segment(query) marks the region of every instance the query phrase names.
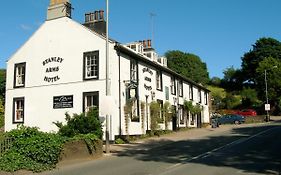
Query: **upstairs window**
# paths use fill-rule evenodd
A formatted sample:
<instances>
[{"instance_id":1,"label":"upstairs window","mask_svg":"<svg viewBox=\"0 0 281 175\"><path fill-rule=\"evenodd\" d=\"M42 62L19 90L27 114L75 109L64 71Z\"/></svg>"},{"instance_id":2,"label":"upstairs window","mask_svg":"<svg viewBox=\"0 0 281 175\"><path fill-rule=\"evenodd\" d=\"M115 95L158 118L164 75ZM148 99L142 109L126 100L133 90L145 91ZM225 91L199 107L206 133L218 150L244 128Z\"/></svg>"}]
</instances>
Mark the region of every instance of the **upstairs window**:
<instances>
[{"instance_id":1,"label":"upstairs window","mask_svg":"<svg viewBox=\"0 0 281 175\"><path fill-rule=\"evenodd\" d=\"M162 90L162 75L161 71L157 71L156 74L156 84L157 90L163 91Z\"/></svg>"},{"instance_id":2,"label":"upstairs window","mask_svg":"<svg viewBox=\"0 0 281 175\"><path fill-rule=\"evenodd\" d=\"M191 84L189 87L189 99L192 100L193 100L193 86Z\"/></svg>"},{"instance_id":3,"label":"upstairs window","mask_svg":"<svg viewBox=\"0 0 281 175\"><path fill-rule=\"evenodd\" d=\"M99 53L98 51L94 51L92 52L88 52L84 53L84 80L97 79L98 79L99 71Z\"/></svg>"},{"instance_id":4,"label":"upstairs window","mask_svg":"<svg viewBox=\"0 0 281 175\"><path fill-rule=\"evenodd\" d=\"M25 85L25 77L26 67L26 63L18 63L20 64L15 64L14 77L14 87L18 88L19 87L24 87Z\"/></svg>"},{"instance_id":5,"label":"upstairs window","mask_svg":"<svg viewBox=\"0 0 281 175\"><path fill-rule=\"evenodd\" d=\"M198 90L198 102L201 103L202 102L201 91L202 90Z\"/></svg>"},{"instance_id":6,"label":"upstairs window","mask_svg":"<svg viewBox=\"0 0 281 175\"><path fill-rule=\"evenodd\" d=\"M205 105L208 105L208 97L207 92L204 92Z\"/></svg>"},{"instance_id":7,"label":"upstairs window","mask_svg":"<svg viewBox=\"0 0 281 175\"><path fill-rule=\"evenodd\" d=\"M130 80L134 82L137 82L137 64L136 60L131 60L130 63Z\"/></svg>"},{"instance_id":8,"label":"upstairs window","mask_svg":"<svg viewBox=\"0 0 281 175\"><path fill-rule=\"evenodd\" d=\"M179 90L179 96L182 97L183 97L183 82L181 81L179 81L179 88L178 86Z\"/></svg>"},{"instance_id":9,"label":"upstairs window","mask_svg":"<svg viewBox=\"0 0 281 175\"><path fill-rule=\"evenodd\" d=\"M176 82L174 77L171 77L171 94L175 95L176 93Z\"/></svg>"},{"instance_id":10,"label":"upstairs window","mask_svg":"<svg viewBox=\"0 0 281 175\"><path fill-rule=\"evenodd\" d=\"M22 98L14 98L13 101L13 123L23 123L24 121L24 97L20 97Z\"/></svg>"}]
</instances>

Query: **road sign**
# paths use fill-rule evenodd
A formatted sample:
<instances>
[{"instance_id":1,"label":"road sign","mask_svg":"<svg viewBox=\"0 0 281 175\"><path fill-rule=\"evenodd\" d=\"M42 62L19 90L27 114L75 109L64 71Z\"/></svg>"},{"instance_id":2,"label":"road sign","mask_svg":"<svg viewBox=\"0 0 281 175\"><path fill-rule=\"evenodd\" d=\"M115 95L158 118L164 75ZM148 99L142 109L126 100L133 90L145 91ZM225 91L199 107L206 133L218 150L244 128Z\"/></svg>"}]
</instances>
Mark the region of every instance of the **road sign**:
<instances>
[{"instance_id":1,"label":"road sign","mask_svg":"<svg viewBox=\"0 0 281 175\"><path fill-rule=\"evenodd\" d=\"M270 111L270 104L265 104L265 111Z\"/></svg>"}]
</instances>

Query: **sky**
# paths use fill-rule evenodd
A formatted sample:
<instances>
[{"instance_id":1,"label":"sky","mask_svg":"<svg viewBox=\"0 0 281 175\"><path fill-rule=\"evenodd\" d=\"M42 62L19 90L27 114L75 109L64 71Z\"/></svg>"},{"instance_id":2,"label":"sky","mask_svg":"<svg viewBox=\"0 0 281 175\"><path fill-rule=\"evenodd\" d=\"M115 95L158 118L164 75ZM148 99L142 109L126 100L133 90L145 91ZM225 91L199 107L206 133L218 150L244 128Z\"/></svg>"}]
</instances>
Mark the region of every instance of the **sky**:
<instances>
[{"instance_id":1,"label":"sky","mask_svg":"<svg viewBox=\"0 0 281 175\"><path fill-rule=\"evenodd\" d=\"M223 77L223 71L228 67L241 68L241 57L252 48L252 46L260 37L271 37L281 41L281 0L109 0L109 36L121 43L126 43L148 39L153 39L152 43L158 54L163 55L170 50L177 50L198 55L207 65L210 77ZM0 68L6 68L6 62L12 54L16 52L40 26L45 22L49 0L13 0L6 1L2 0L0 8ZM106 0L70 0L73 7L72 16L73 20L83 23L85 13L106 8ZM154 14L152 18L150 14Z\"/></svg>"}]
</instances>

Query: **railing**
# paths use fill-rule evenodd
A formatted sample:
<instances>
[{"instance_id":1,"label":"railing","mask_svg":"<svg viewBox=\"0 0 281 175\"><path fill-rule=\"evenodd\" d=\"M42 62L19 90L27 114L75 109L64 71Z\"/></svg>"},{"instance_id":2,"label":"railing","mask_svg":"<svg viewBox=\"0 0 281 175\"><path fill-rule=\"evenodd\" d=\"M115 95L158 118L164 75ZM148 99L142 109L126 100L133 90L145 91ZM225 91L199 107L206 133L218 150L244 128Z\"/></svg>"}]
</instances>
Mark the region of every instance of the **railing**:
<instances>
[{"instance_id":1,"label":"railing","mask_svg":"<svg viewBox=\"0 0 281 175\"><path fill-rule=\"evenodd\" d=\"M0 141L0 156L2 156L4 152L11 148L12 146L13 139L11 138L5 138L1 140Z\"/></svg>"}]
</instances>

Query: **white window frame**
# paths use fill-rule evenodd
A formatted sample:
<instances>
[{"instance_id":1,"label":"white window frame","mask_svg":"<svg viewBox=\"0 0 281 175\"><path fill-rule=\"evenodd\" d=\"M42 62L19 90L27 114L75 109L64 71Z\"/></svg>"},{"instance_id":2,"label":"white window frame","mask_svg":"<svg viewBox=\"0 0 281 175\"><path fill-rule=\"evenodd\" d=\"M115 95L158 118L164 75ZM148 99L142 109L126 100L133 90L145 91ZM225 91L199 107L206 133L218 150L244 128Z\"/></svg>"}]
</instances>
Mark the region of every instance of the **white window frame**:
<instances>
[{"instance_id":1,"label":"white window frame","mask_svg":"<svg viewBox=\"0 0 281 175\"><path fill-rule=\"evenodd\" d=\"M183 97L183 81L179 81L179 88L178 86L179 90L179 96L182 97Z\"/></svg>"},{"instance_id":2,"label":"white window frame","mask_svg":"<svg viewBox=\"0 0 281 175\"><path fill-rule=\"evenodd\" d=\"M130 80L136 82L137 82L137 72L138 68L137 70L137 64L136 60L131 60L130 63Z\"/></svg>"},{"instance_id":3,"label":"white window frame","mask_svg":"<svg viewBox=\"0 0 281 175\"><path fill-rule=\"evenodd\" d=\"M163 91L162 90L163 86L162 81L162 72L160 71L156 71L156 86L157 90Z\"/></svg>"},{"instance_id":4,"label":"white window frame","mask_svg":"<svg viewBox=\"0 0 281 175\"><path fill-rule=\"evenodd\" d=\"M99 73L99 53L98 51L94 51L92 52L85 52L84 55L84 80L97 79L98 79Z\"/></svg>"},{"instance_id":5,"label":"white window frame","mask_svg":"<svg viewBox=\"0 0 281 175\"><path fill-rule=\"evenodd\" d=\"M171 83L171 93L172 95L176 95L176 81L175 77L171 77L171 81L170 79Z\"/></svg>"},{"instance_id":6,"label":"white window frame","mask_svg":"<svg viewBox=\"0 0 281 175\"><path fill-rule=\"evenodd\" d=\"M26 63L24 62L25 63L21 63L15 64L14 77L14 87L17 88L21 87L25 87L25 81L26 67Z\"/></svg>"},{"instance_id":7,"label":"white window frame","mask_svg":"<svg viewBox=\"0 0 281 175\"><path fill-rule=\"evenodd\" d=\"M24 108L25 104L24 106L25 101L24 97L19 97L21 98L14 98L13 101L13 121L14 125L16 123L24 123Z\"/></svg>"},{"instance_id":8,"label":"white window frame","mask_svg":"<svg viewBox=\"0 0 281 175\"><path fill-rule=\"evenodd\" d=\"M83 95L83 108L84 112L89 112L90 109L94 107L100 108L99 107L99 93L97 92L84 92ZM98 101L95 101L96 100Z\"/></svg>"}]
</instances>

